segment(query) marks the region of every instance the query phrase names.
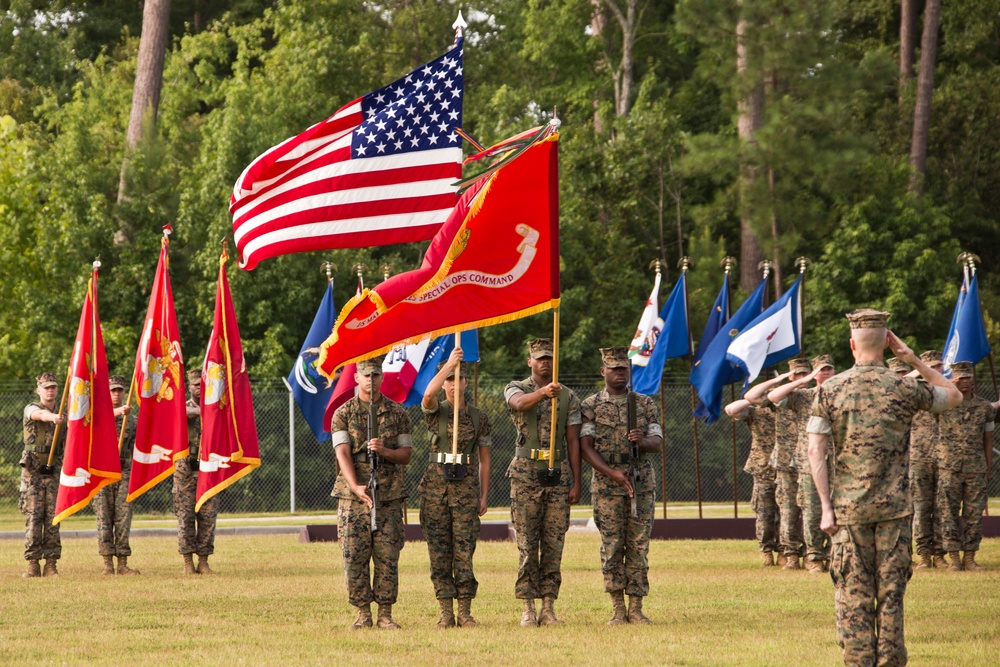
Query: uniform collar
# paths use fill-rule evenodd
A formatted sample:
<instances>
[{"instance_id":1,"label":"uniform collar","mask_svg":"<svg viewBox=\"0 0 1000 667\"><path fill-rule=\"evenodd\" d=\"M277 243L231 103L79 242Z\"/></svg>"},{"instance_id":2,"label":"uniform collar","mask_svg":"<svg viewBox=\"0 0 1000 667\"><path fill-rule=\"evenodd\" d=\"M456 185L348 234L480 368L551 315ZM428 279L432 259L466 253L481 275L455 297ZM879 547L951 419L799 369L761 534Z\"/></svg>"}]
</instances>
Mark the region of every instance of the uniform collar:
<instances>
[{"instance_id":1,"label":"uniform collar","mask_svg":"<svg viewBox=\"0 0 1000 667\"><path fill-rule=\"evenodd\" d=\"M856 361L855 364L856 367L880 367L885 368L886 366L883 360L867 360L863 361Z\"/></svg>"}]
</instances>

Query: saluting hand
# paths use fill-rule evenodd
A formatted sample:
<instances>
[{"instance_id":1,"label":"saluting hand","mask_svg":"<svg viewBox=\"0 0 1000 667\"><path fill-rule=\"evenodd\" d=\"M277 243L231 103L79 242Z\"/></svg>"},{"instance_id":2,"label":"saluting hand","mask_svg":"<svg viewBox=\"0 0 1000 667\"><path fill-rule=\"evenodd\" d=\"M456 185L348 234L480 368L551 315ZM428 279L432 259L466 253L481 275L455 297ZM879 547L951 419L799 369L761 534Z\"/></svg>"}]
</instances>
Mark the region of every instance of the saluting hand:
<instances>
[{"instance_id":1,"label":"saluting hand","mask_svg":"<svg viewBox=\"0 0 1000 667\"><path fill-rule=\"evenodd\" d=\"M891 331L887 331L887 346L896 358L912 366L917 359L913 351L900 339Z\"/></svg>"}]
</instances>

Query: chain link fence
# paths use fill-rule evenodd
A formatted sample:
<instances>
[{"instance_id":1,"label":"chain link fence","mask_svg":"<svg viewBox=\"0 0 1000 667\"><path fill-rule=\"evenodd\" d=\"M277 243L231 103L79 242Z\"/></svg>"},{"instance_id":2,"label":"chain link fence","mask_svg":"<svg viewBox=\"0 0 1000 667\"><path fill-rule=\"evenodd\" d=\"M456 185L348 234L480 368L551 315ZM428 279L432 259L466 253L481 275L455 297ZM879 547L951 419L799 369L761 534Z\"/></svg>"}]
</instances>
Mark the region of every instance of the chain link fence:
<instances>
[{"instance_id":1,"label":"chain link fence","mask_svg":"<svg viewBox=\"0 0 1000 667\"><path fill-rule=\"evenodd\" d=\"M220 495L220 510L227 513L265 513L286 512L328 514L335 512L336 500L330 496L335 476L335 457L329 441L319 444L281 379L252 382L262 466ZM750 433L743 422L735 422L724 416L714 424L692 423L692 390L683 376L665 378L662 395L653 398L661 410L665 444L664 453L654 457L657 502L682 503L716 503L749 502L752 490L752 478L741 469L749 453ZM489 415L494 429L489 506L509 507L509 485L505 472L514 451L516 432L508 416L502 390L511 378L480 376L468 399ZM19 480L19 460L23 445L22 420L24 405L35 399L34 382L0 382L0 508L16 508ZM411 464L406 467L409 509L420 507L418 486L427 464L429 436L420 407L406 408L413 424L414 450ZM139 498L134 505L136 514L169 514L172 510L170 481L165 481ZM563 384L574 390L581 400L602 388L600 376L563 378ZM591 469L584 462L581 504L590 504ZM1000 480L995 475L990 487L990 497L1000 496ZM981 396L993 401L992 387L980 386ZM727 386L724 403L736 396Z\"/></svg>"}]
</instances>

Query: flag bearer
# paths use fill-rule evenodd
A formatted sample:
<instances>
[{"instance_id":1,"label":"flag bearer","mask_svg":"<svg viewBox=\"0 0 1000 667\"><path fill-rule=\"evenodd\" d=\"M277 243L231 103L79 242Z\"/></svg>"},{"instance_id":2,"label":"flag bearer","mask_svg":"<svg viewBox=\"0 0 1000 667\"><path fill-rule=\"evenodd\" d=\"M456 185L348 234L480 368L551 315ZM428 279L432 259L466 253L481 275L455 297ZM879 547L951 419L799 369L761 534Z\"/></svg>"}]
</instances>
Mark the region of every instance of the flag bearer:
<instances>
[{"instance_id":1,"label":"flag bearer","mask_svg":"<svg viewBox=\"0 0 1000 667\"><path fill-rule=\"evenodd\" d=\"M19 509L26 516L24 556L28 564L24 578L43 576L38 561L45 558L44 576L59 575L55 564L61 555L61 545L59 525L53 525L59 482L57 474L61 467L63 447L65 442L65 430L61 428L51 470L45 468L48 458L57 423L66 421L56 410L56 399L58 388L55 373L45 372L36 378L38 400L27 404L23 413L24 450L20 460L21 474Z\"/></svg>"},{"instance_id":2,"label":"flag bearer","mask_svg":"<svg viewBox=\"0 0 1000 667\"><path fill-rule=\"evenodd\" d=\"M200 405L202 376L200 370L190 370L187 375L189 397L187 403L189 455L176 461L173 477L173 507L178 520L178 549L184 560L186 574L214 574L207 560L214 552L214 538L217 518L218 496L213 496L203 504L200 510L195 512L199 466L199 451L202 428ZM193 554L198 554L198 564L196 569L193 562Z\"/></svg>"}]
</instances>

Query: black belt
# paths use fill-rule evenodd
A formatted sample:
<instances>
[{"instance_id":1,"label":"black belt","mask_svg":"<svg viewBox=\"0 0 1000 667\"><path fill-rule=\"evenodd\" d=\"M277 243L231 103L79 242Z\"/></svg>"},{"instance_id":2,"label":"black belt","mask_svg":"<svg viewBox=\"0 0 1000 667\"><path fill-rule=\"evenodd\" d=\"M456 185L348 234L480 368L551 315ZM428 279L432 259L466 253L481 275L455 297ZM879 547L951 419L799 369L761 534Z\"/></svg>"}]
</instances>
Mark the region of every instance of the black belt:
<instances>
[{"instance_id":1,"label":"black belt","mask_svg":"<svg viewBox=\"0 0 1000 667\"><path fill-rule=\"evenodd\" d=\"M469 465L471 462L471 458L469 455L463 454L454 455L455 460L451 460L453 456L451 453L432 453L430 455L430 463L443 464L447 463Z\"/></svg>"},{"instance_id":2,"label":"black belt","mask_svg":"<svg viewBox=\"0 0 1000 667\"><path fill-rule=\"evenodd\" d=\"M628 464L632 462L632 458L630 454L607 454L605 455L601 454L602 458L609 464L615 465L616 464Z\"/></svg>"},{"instance_id":3,"label":"black belt","mask_svg":"<svg viewBox=\"0 0 1000 667\"><path fill-rule=\"evenodd\" d=\"M549 448L539 449L534 449L519 446L515 448L515 456L518 458L524 458L535 461L549 461ZM557 449L555 453L554 460L559 461L562 457L561 452Z\"/></svg>"}]
</instances>

